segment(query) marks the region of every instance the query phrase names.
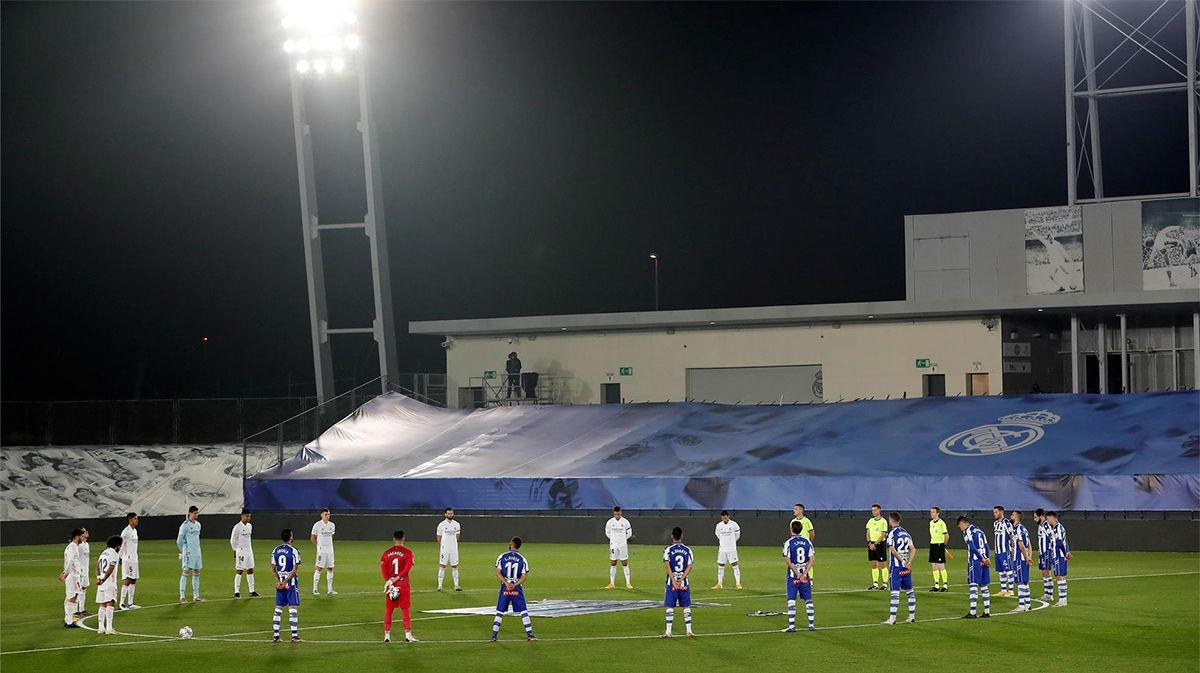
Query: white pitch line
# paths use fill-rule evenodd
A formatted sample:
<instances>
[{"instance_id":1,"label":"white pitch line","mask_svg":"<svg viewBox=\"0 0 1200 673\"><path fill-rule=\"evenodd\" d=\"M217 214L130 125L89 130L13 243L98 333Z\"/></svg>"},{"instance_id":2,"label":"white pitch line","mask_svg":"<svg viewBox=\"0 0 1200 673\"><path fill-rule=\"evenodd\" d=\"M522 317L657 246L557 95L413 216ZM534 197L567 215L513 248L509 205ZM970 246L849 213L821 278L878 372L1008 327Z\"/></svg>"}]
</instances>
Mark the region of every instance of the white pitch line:
<instances>
[{"instance_id":1,"label":"white pitch line","mask_svg":"<svg viewBox=\"0 0 1200 673\"><path fill-rule=\"evenodd\" d=\"M179 637L119 632L118 635L132 636L146 639L109 643L99 643L20 650L0 651L0 655L25 654L67 650L180 641ZM583 636L539 639L539 642L572 642L659 639L660 635L627 635L623 636ZM1071 581L1105 580L1194 575L1200 574L1199 570L1174 572L1103 576L1073 577ZM701 638L725 637L779 633L778 629L713 633L697 636ZM190 640L212 642L265 643L260 639L243 639L220 636L194 637ZM418 644L486 644L490 641L477 639L460 639L456 640L423 640ZM381 640L305 640L306 643L325 644L378 644ZM827 630L878 627L886 624L873 622L865 624L853 624L818 627L818 631ZM375 624L379 622L326 625L305 628L310 630ZM854 593L870 591L863 589L833 589L821 593ZM919 621L918 623L957 620L962 617L939 617ZM86 625L85 621L96 616L90 615L78 621L81 627L94 633L95 629ZM1042 605L1029 612L1039 611L1049 607L1048 603L1040 599L1032 599ZM176 606L180 603L165 603L142 608L149 609ZM1005 612L992 615L996 617L1009 616L1026 613ZM746 595L727 597L764 598L770 597L765 595ZM373 594L376 592L351 592L345 595ZM503 643L525 642L514 639ZM452 615L445 617L477 616L471 615ZM220 601L230 601L239 599L214 599ZM423 620L430 618L413 618Z\"/></svg>"}]
</instances>

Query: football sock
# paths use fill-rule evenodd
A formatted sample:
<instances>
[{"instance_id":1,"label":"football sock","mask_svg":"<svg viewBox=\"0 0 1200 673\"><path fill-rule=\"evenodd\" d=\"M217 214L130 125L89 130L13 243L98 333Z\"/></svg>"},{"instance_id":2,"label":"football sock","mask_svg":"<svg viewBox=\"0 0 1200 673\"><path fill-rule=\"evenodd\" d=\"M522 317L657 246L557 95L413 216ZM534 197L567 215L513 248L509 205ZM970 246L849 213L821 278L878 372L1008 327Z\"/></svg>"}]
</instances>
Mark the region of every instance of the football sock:
<instances>
[{"instance_id":1,"label":"football sock","mask_svg":"<svg viewBox=\"0 0 1200 673\"><path fill-rule=\"evenodd\" d=\"M610 566L610 584L615 583L616 573L616 566Z\"/></svg>"},{"instance_id":2,"label":"football sock","mask_svg":"<svg viewBox=\"0 0 1200 673\"><path fill-rule=\"evenodd\" d=\"M71 624L73 616L75 612L75 607L73 602L68 599L64 601L64 615L66 624Z\"/></svg>"},{"instance_id":3,"label":"football sock","mask_svg":"<svg viewBox=\"0 0 1200 673\"><path fill-rule=\"evenodd\" d=\"M278 639L280 632L280 626L282 614L282 608L278 606L274 608L273 619L273 632L274 638Z\"/></svg>"},{"instance_id":4,"label":"football sock","mask_svg":"<svg viewBox=\"0 0 1200 673\"><path fill-rule=\"evenodd\" d=\"M630 573L630 569L628 565L624 565L626 566L622 566L623 571L625 580L627 584L631 584Z\"/></svg>"},{"instance_id":5,"label":"football sock","mask_svg":"<svg viewBox=\"0 0 1200 673\"><path fill-rule=\"evenodd\" d=\"M806 600L806 610L809 627L815 628L815 617L814 604L812 600ZM793 605L791 625L794 625L794 603Z\"/></svg>"},{"instance_id":6,"label":"football sock","mask_svg":"<svg viewBox=\"0 0 1200 673\"><path fill-rule=\"evenodd\" d=\"M247 573L246 580L248 588L251 593L255 592L255 577L253 573Z\"/></svg>"},{"instance_id":7,"label":"football sock","mask_svg":"<svg viewBox=\"0 0 1200 673\"><path fill-rule=\"evenodd\" d=\"M787 603L788 627L793 628L795 627L796 601L790 599Z\"/></svg>"},{"instance_id":8,"label":"football sock","mask_svg":"<svg viewBox=\"0 0 1200 673\"><path fill-rule=\"evenodd\" d=\"M1018 602L1019 607L1027 607L1031 604L1030 588L1028 584L1023 584L1017 586Z\"/></svg>"},{"instance_id":9,"label":"football sock","mask_svg":"<svg viewBox=\"0 0 1200 673\"><path fill-rule=\"evenodd\" d=\"M1067 601L1067 581L1064 579L1057 582L1060 601Z\"/></svg>"},{"instance_id":10,"label":"football sock","mask_svg":"<svg viewBox=\"0 0 1200 673\"><path fill-rule=\"evenodd\" d=\"M460 587L459 572L458 568L452 568L451 570L452 578L454 585L456 589Z\"/></svg>"},{"instance_id":11,"label":"football sock","mask_svg":"<svg viewBox=\"0 0 1200 673\"><path fill-rule=\"evenodd\" d=\"M445 574L445 567L439 567L437 574L437 588L441 589L443 586Z\"/></svg>"},{"instance_id":12,"label":"football sock","mask_svg":"<svg viewBox=\"0 0 1200 673\"><path fill-rule=\"evenodd\" d=\"M333 592L334 574L332 569L326 572L327 586L327 591Z\"/></svg>"},{"instance_id":13,"label":"football sock","mask_svg":"<svg viewBox=\"0 0 1200 673\"><path fill-rule=\"evenodd\" d=\"M722 565L718 565L717 574L717 585L723 585L723 583L725 572L725 567Z\"/></svg>"},{"instance_id":14,"label":"football sock","mask_svg":"<svg viewBox=\"0 0 1200 673\"><path fill-rule=\"evenodd\" d=\"M692 634L692 612L690 607L685 607L683 610L684 620L686 631L688 634Z\"/></svg>"},{"instance_id":15,"label":"football sock","mask_svg":"<svg viewBox=\"0 0 1200 673\"><path fill-rule=\"evenodd\" d=\"M741 577L740 566L735 565L733 568L733 572L735 580L735 583L740 585L741 581L740 579Z\"/></svg>"},{"instance_id":16,"label":"football sock","mask_svg":"<svg viewBox=\"0 0 1200 673\"><path fill-rule=\"evenodd\" d=\"M942 586L944 588L948 588L948 572L944 568L941 570Z\"/></svg>"},{"instance_id":17,"label":"football sock","mask_svg":"<svg viewBox=\"0 0 1200 673\"><path fill-rule=\"evenodd\" d=\"M106 629L105 624L105 620L107 615L105 607L102 606L97 609L97 633L104 633Z\"/></svg>"},{"instance_id":18,"label":"football sock","mask_svg":"<svg viewBox=\"0 0 1200 673\"><path fill-rule=\"evenodd\" d=\"M132 584L128 586L128 593L127 595L128 605L135 605L135 600L136 584Z\"/></svg>"},{"instance_id":19,"label":"football sock","mask_svg":"<svg viewBox=\"0 0 1200 673\"><path fill-rule=\"evenodd\" d=\"M1048 597L1052 601L1054 592L1053 581L1052 577L1044 576L1043 579L1043 584L1044 596Z\"/></svg>"},{"instance_id":20,"label":"football sock","mask_svg":"<svg viewBox=\"0 0 1200 673\"><path fill-rule=\"evenodd\" d=\"M115 630L114 623L114 606L108 606L101 609L106 615L105 621L107 630Z\"/></svg>"},{"instance_id":21,"label":"football sock","mask_svg":"<svg viewBox=\"0 0 1200 673\"><path fill-rule=\"evenodd\" d=\"M196 574L192 574L192 584L193 594L194 598L200 598L200 575Z\"/></svg>"},{"instance_id":22,"label":"football sock","mask_svg":"<svg viewBox=\"0 0 1200 673\"><path fill-rule=\"evenodd\" d=\"M298 614L298 609L295 607L288 607L289 615L290 629L292 637L296 639L299 635L298 626L299 619Z\"/></svg>"},{"instance_id":23,"label":"football sock","mask_svg":"<svg viewBox=\"0 0 1200 673\"><path fill-rule=\"evenodd\" d=\"M983 610L983 614L990 614L990 589L988 585L982 585L981 590L982 594Z\"/></svg>"},{"instance_id":24,"label":"football sock","mask_svg":"<svg viewBox=\"0 0 1200 673\"><path fill-rule=\"evenodd\" d=\"M496 611L493 623L492 638L495 639L500 631L503 618L503 613Z\"/></svg>"},{"instance_id":25,"label":"football sock","mask_svg":"<svg viewBox=\"0 0 1200 673\"><path fill-rule=\"evenodd\" d=\"M936 570L932 570L933 580L933 588L939 588L940 576L940 571Z\"/></svg>"},{"instance_id":26,"label":"football sock","mask_svg":"<svg viewBox=\"0 0 1200 673\"><path fill-rule=\"evenodd\" d=\"M235 593L240 593L240 589L242 580L242 575L235 573L234 584Z\"/></svg>"},{"instance_id":27,"label":"football sock","mask_svg":"<svg viewBox=\"0 0 1200 673\"><path fill-rule=\"evenodd\" d=\"M120 590L119 605L126 606L126 599L128 592L129 587L124 585L123 584Z\"/></svg>"},{"instance_id":28,"label":"football sock","mask_svg":"<svg viewBox=\"0 0 1200 673\"><path fill-rule=\"evenodd\" d=\"M978 585L971 584L969 588L969 614L974 615L977 613L978 592Z\"/></svg>"},{"instance_id":29,"label":"football sock","mask_svg":"<svg viewBox=\"0 0 1200 673\"><path fill-rule=\"evenodd\" d=\"M916 618L917 603L915 591L909 589L907 593L908 605L908 610L909 618Z\"/></svg>"},{"instance_id":30,"label":"football sock","mask_svg":"<svg viewBox=\"0 0 1200 673\"><path fill-rule=\"evenodd\" d=\"M317 593L319 588L320 570L315 570L313 577L313 592Z\"/></svg>"},{"instance_id":31,"label":"football sock","mask_svg":"<svg viewBox=\"0 0 1200 673\"><path fill-rule=\"evenodd\" d=\"M521 616L523 625L526 633L528 637L533 637L533 633L531 621L527 611L522 611Z\"/></svg>"},{"instance_id":32,"label":"football sock","mask_svg":"<svg viewBox=\"0 0 1200 673\"><path fill-rule=\"evenodd\" d=\"M665 612L666 628L665 634L670 635L672 632L673 621L674 615L674 608L666 608Z\"/></svg>"},{"instance_id":33,"label":"football sock","mask_svg":"<svg viewBox=\"0 0 1200 673\"><path fill-rule=\"evenodd\" d=\"M182 573L180 577L179 588L179 595L181 600L185 597L187 584L187 575L182 575Z\"/></svg>"},{"instance_id":34,"label":"football sock","mask_svg":"<svg viewBox=\"0 0 1200 673\"><path fill-rule=\"evenodd\" d=\"M890 591L889 617L894 620L897 616L899 601L899 591Z\"/></svg>"},{"instance_id":35,"label":"football sock","mask_svg":"<svg viewBox=\"0 0 1200 673\"><path fill-rule=\"evenodd\" d=\"M86 586L78 593L76 601L77 610L82 613L86 608L86 596L87 598Z\"/></svg>"}]
</instances>

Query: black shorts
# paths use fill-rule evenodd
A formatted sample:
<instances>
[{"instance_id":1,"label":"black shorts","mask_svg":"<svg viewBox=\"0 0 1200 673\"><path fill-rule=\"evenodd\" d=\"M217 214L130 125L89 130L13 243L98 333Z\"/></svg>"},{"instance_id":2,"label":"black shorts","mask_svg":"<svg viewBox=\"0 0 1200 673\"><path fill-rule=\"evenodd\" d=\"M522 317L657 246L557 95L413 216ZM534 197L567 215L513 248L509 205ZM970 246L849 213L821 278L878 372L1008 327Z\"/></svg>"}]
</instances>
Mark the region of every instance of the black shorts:
<instances>
[{"instance_id":1,"label":"black shorts","mask_svg":"<svg viewBox=\"0 0 1200 673\"><path fill-rule=\"evenodd\" d=\"M944 564L946 561L946 551L945 544L935 544L931 543L929 547L929 552L928 557L930 563Z\"/></svg>"},{"instance_id":2,"label":"black shorts","mask_svg":"<svg viewBox=\"0 0 1200 673\"><path fill-rule=\"evenodd\" d=\"M875 543L875 548L872 550L868 545L868 560L871 561L887 562L888 558L887 557L888 549L885 542Z\"/></svg>"}]
</instances>

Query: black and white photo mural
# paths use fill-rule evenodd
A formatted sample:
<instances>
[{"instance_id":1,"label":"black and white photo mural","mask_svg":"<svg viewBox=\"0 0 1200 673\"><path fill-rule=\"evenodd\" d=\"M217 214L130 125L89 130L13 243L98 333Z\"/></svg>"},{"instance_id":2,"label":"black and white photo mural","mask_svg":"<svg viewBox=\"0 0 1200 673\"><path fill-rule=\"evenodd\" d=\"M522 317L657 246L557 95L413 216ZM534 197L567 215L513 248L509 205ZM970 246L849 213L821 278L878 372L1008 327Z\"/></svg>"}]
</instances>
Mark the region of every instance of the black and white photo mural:
<instances>
[{"instance_id":1,"label":"black and white photo mural","mask_svg":"<svg viewBox=\"0 0 1200 673\"><path fill-rule=\"evenodd\" d=\"M1142 202L1142 261L1144 290L1183 289L1200 289L1200 198L1180 198L1164 200Z\"/></svg>"},{"instance_id":2,"label":"black and white photo mural","mask_svg":"<svg viewBox=\"0 0 1200 673\"><path fill-rule=\"evenodd\" d=\"M1063 206L1025 210L1025 255L1027 290L1029 295L1065 292L1080 292L1084 290L1082 221L1080 206Z\"/></svg>"}]
</instances>

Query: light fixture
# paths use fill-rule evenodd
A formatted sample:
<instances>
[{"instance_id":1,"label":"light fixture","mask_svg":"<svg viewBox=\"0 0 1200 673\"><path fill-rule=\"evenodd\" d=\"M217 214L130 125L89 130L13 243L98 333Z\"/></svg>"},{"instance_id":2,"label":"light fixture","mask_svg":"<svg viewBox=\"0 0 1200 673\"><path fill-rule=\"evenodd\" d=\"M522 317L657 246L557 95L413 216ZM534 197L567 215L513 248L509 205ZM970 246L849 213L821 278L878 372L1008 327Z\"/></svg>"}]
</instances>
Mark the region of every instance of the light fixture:
<instances>
[{"instance_id":1,"label":"light fixture","mask_svg":"<svg viewBox=\"0 0 1200 673\"><path fill-rule=\"evenodd\" d=\"M361 38L356 34L348 34L344 40L346 47L352 50L358 50L361 46Z\"/></svg>"},{"instance_id":2,"label":"light fixture","mask_svg":"<svg viewBox=\"0 0 1200 673\"><path fill-rule=\"evenodd\" d=\"M1044 310L1045 309L1039 308L1038 307L1037 312L1043 312Z\"/></svg>"},{"instance_id":3,"label":"light fixture","mask_svg":"<svg viewBox=\"0 0 1200 673\"><path fill-rule=\"evenodd\" d=\"M296 63L296 69L298 73L302 74L306 74L310 69L310 63L306 60L301 60Z\"/></svg>"},{"instance_id":4,"label":"light fixture","mask_svg":"<svg viewBox=\"0 0 1200 673\"><path fill-rule=\"evenodd\" d=\"M343 58L339 57L334 57L331 61L330 66L333 71L337 73L343 72L345 68L345 62Z\"/></svg>"},{"instance_id":5,"label":"light fixture","mask_svg":"<svg viewBox=\"0 0 1200 673\"><path fill-rule=\"evenodd\" d=\"M318 74L323 74L326 72L328 65L325 59L321 58L314 61L313 66L314 71Z\"/></svg>"},{"instance_id":6,"label":"light fixture","mask_svg":"<svg viewBox=\"0 0 1200 673\"><path fill-rule=\"evenodd\" d=\"M873 315L868 315L867 318L870 319L872 319L876 317Z\"/></svg>"},{"instance_id":7,"label":"light fixture","mask_svg":"<svg viewBox=\"0 0 1200 673\"><path fill-rule=\"evenodd\" d=\"M284 43L283 48L286 53L292 53L295 49L295 43L291 40L286 40Z\"/></svg>"}]
</instances>

